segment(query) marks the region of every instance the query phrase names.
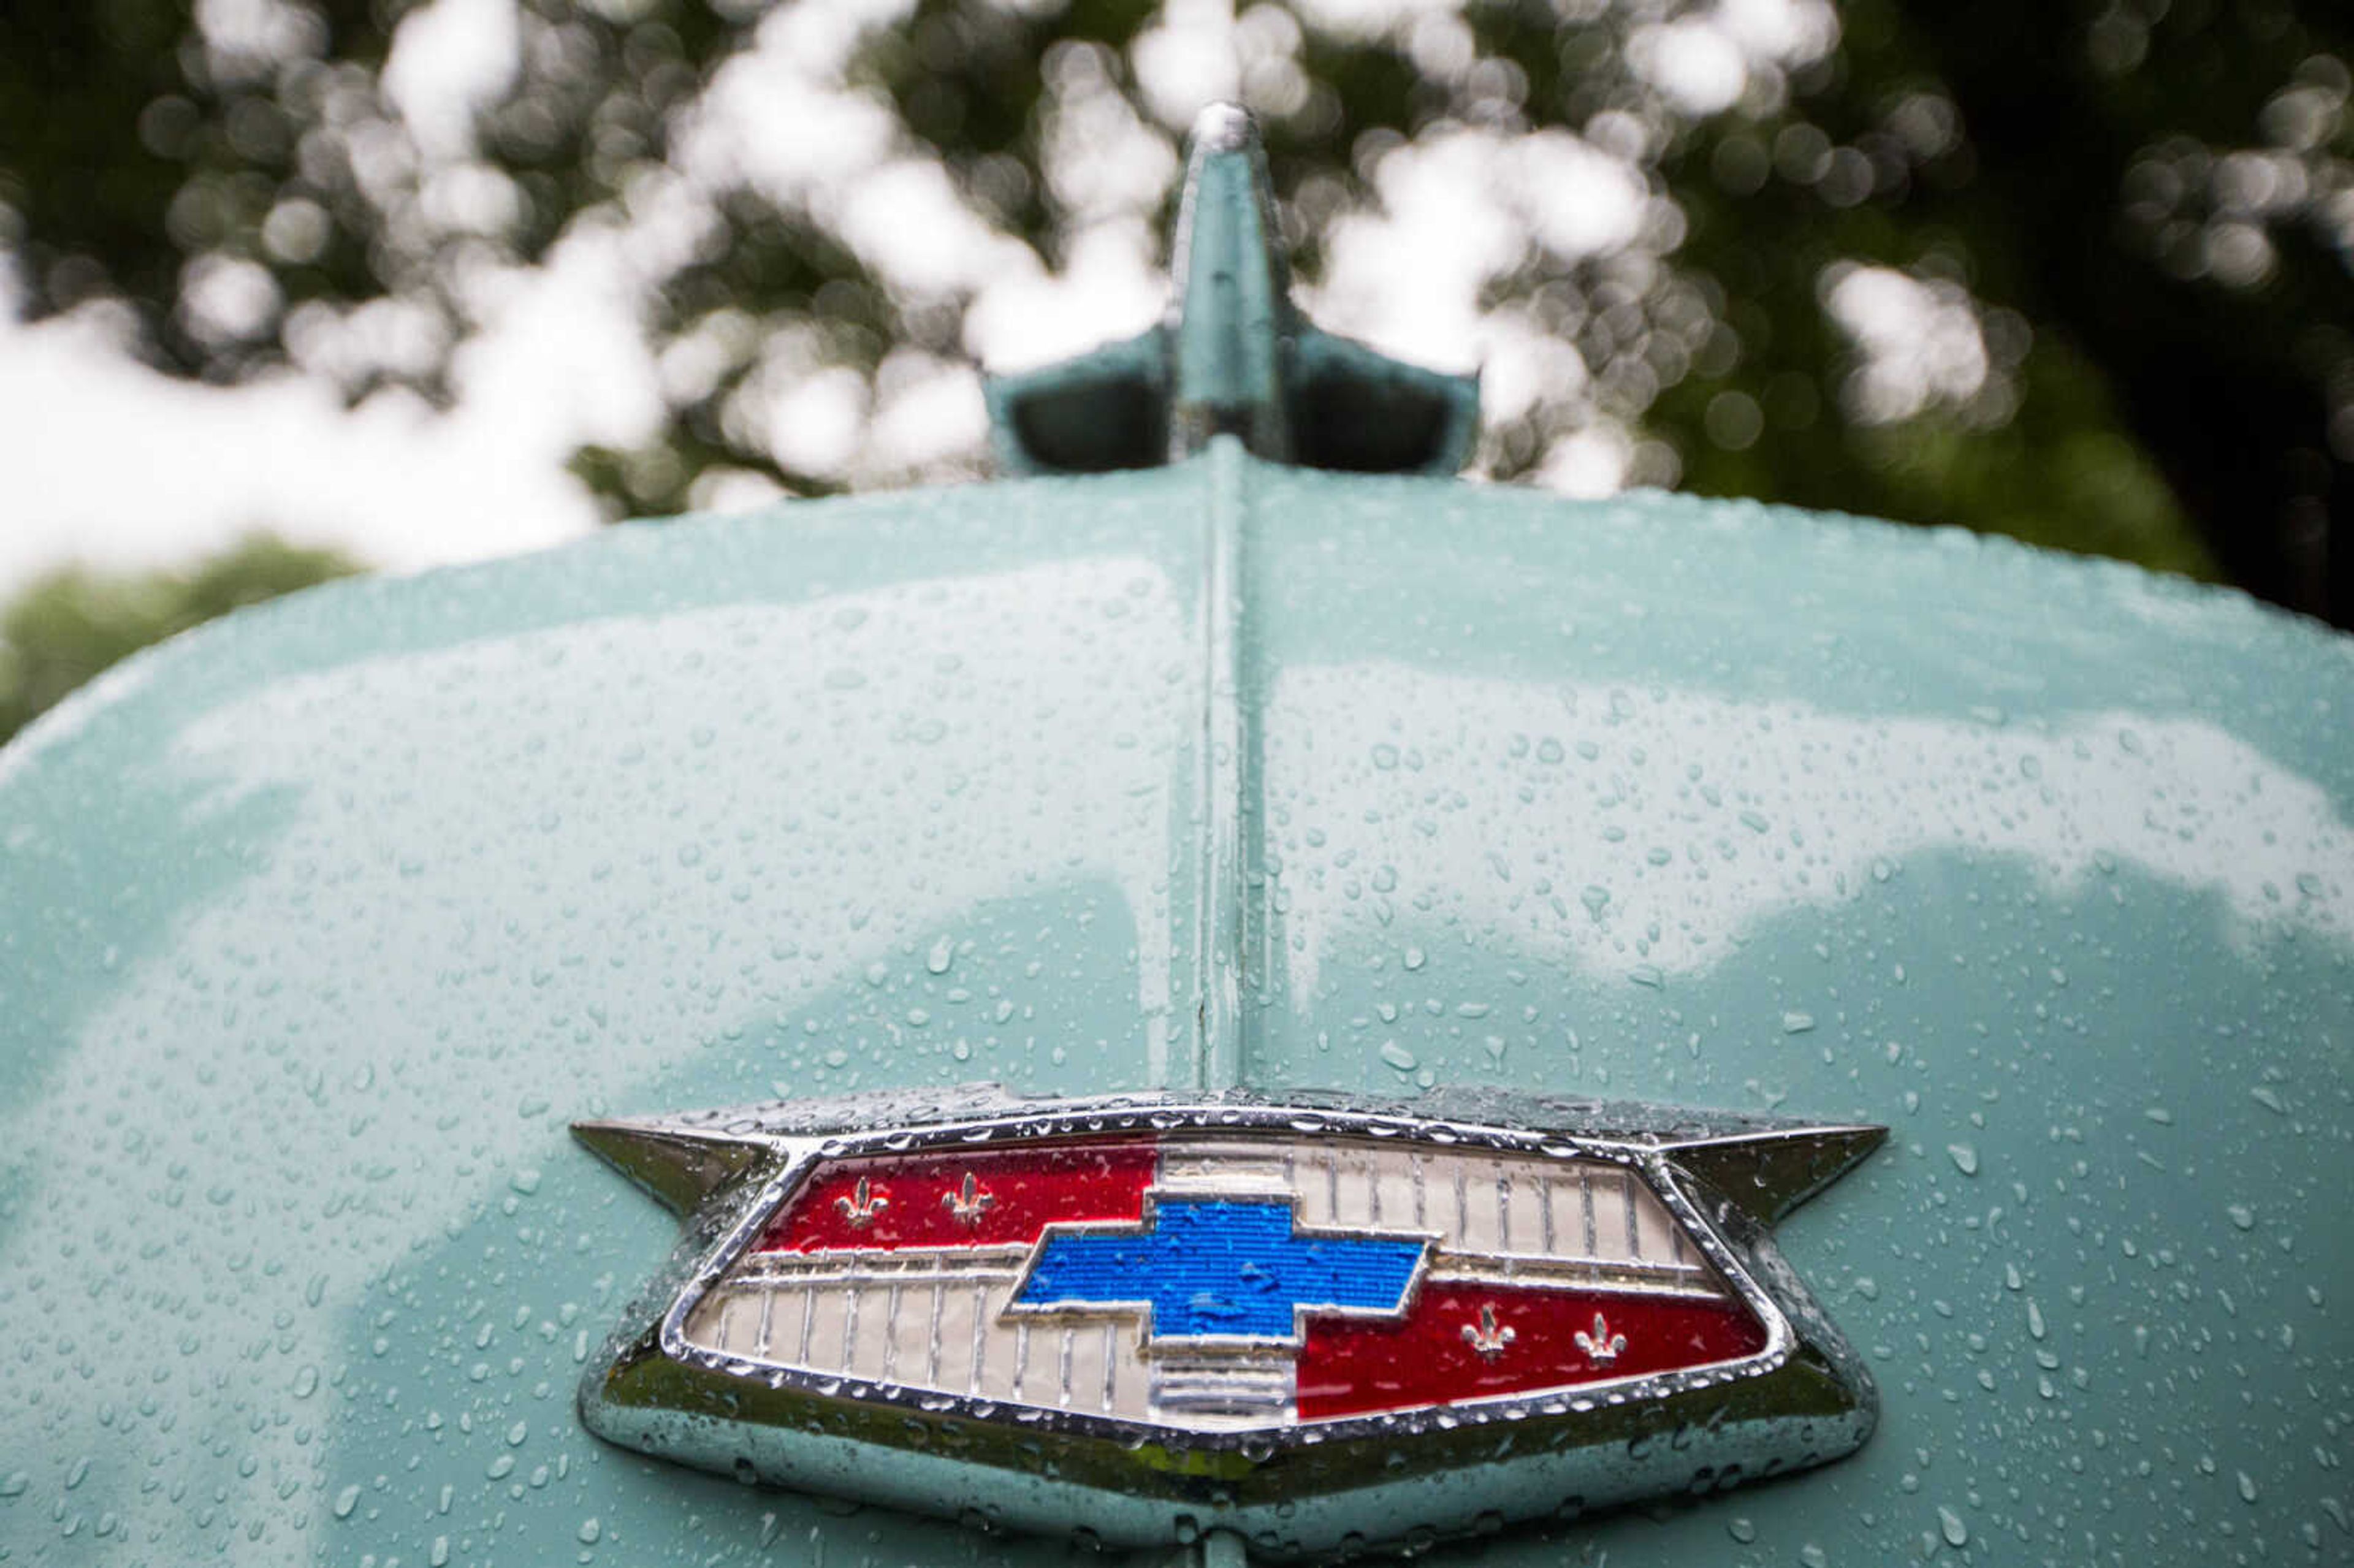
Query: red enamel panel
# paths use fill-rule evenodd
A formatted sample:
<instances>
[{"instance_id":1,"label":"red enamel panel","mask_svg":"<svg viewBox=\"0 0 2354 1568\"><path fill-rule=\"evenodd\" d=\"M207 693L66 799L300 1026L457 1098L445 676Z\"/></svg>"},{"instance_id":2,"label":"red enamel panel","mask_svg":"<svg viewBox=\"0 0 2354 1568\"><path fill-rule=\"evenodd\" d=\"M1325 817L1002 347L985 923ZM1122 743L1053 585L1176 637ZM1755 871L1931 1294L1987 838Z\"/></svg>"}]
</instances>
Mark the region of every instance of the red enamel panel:
<instances>
[{"instance_id":1,"label":"red enamel panel","mask_svg":"<svg viewBox=\"0 0 2354 1568\"><path fill-rule=\"evenodd\" d=\"M1528 1394L1613 1379L1700 1367L1745 1358L1765 1349L1764 1327L1737 1302L1457 1283L1426 1284L1405 1320L1377 1324L1328 1317L1310 1319L1298 1371L1298 1407L1303 1420L1383 1413L1501 1395ZM1577 1342L1580 1333L1606 1351L1622 1335L1625 1342L1606 1361ZM1603 1318L1607 1332L1596 1335L1596 1316Z\"/></svg>"},{"instance_id":2,"label":"red enamel panel","mask_svg":"<svg viewBox=\"0 0 2354 1568\"><path fill-rule=\"evenodd\" d=\"M1047 1223L1138 1221L1159 1163L1155 1145L1143 1139L1106 1139L998 1150L949 1151L838 1160L822 1165L772 1222L755 1250L769 1252L1021 1245L1034 1242Z\"/></svg>"}]
</instances>

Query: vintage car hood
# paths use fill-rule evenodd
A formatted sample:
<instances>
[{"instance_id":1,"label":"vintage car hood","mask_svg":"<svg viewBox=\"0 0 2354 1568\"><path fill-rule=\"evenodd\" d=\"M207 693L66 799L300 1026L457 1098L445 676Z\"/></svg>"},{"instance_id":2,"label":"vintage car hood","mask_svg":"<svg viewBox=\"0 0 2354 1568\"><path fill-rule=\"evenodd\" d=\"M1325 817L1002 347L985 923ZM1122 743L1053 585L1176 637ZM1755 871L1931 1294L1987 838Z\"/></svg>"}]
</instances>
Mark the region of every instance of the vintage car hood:
<instances>
[{"instance_id":1,"label":"vintage car hood","mask_svg":"<svg viewBox=\"0 0 2354 1568\"><path fill-rule=\"evenodd\" d=\"M1041 1096L1148 1088L1503 1089L1888 1124L1890 1145L1784 1232L1783 1248L1871 1364L1884 1406L1860 1456L1787 1483L1506 1536L1484 1560L1887 1561L1917 1553L2185 1563L2350 1550L2342 1452L2354 1394L2354 1274L2340 1210L2354 1164L2354 644L2223 592L1965 536L1651 495L1579 504L1525 492L1272 468L1225 446L1170 471L790 506L765 515L631 527L528 560L314 590L133 660L0 755L0 1540L13 1561L704 1561L727 1552L936 1562L1066 1550L736 1485L604 1446L578 1425L573 1384L675 1224L567 1138L575 1118L991 1080Z\"/></svg>"}]
</instances>

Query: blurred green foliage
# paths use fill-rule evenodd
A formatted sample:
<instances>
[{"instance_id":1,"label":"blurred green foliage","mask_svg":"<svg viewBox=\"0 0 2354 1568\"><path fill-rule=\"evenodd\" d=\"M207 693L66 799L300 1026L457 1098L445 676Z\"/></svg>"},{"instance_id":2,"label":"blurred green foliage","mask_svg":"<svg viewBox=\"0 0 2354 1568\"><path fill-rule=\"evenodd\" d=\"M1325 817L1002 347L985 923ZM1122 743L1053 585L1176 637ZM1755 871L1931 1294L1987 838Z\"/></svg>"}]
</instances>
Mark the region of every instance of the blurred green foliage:
<instances>
[{"instance_id":1,"label":"blurred green foliage","mask_svg":"<svg viewBox=\"0 0 2354 1568\"><path fill-rule=\"evenodd\" d=\"M0 743L5 741L80 684L133 652L234 609L358 570L355 563L334 552L295 547L268 535L256 535L187 572L102 573L80 567L60 570L32 583L0 610Z\"/></svg>"},{"instance_id":2,"label":"blurred green foliage","mask_svg":"<svg viewBox=\"0 0 2354 1568\"><path fill-rule=\"evenodd\" d=\"M2278 601L2354 623L2354 10L2338 0L1500 0L1384 8L1241 1L1223 36L1233 90L1261 118L1305 285L1326 281L1348 224L1383 215L1388 177L1417 156L1469 140L1502 160L1567 137L1635 182L1640 222L1599 249L1560 242L1532 213L1479 285L1481 320L1551 344L1574 368L1491 417L1476 467L1493 478L1533 477L1585 434L1620 440L1629 480L1991 531L2235 581ZM173 371L223 381L292 362L361 397L391 382L439 396L497 277L588 231L668 232L635 254L667 412L642 447L580 451L571 471L620 514L681 511L738 481L793 494L979 471L976 445L901 464L812 453L779 440L779 398L793 386L847 372L869 436L896 394L970 360L964 314L986 280L910 274L856 217L855 186L890 169L938 170L980 227L1059 271L1090 236L1165 222L1174 144L1195 103L1172 101L1162 71L1179 8L1139 0L914 0L854 8L740 0L517 0L511 79L478 102L462 134L409 123L393 63L437 18L423 0L271 0L190 9L175 0L24 0L0 9L0 243L30 312L114 311L134 352ZM1891 391L1840 299L1849 282L1933 303L1983 358L1977 370ZM778 174L759 153L695 156L724 98L789 101L816 77L857 113L773 127L790 168L822 164L804 143L875 142L848 177ZM1102 178L1102 160L1163 172L1140 196Z\"/></svg>"}]
</instances>

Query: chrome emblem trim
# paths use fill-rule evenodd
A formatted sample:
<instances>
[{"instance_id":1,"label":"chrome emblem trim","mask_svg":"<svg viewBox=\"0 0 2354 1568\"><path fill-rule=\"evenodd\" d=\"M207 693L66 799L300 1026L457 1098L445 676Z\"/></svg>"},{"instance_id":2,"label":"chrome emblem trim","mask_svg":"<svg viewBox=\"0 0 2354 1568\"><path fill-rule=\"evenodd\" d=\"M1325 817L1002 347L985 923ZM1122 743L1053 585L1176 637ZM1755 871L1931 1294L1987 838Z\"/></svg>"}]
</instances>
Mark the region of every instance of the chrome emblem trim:
<instances>
[{"instance_id":1,"label":"chrome emblem trim","mask_svg":"<svg viewBox=\"0 0 2354 1568\"><path fill-rule=\"evenodd\" d=\"M1885 1129L1679 1115L1652 1107L1481 1097L1378 1107L1299 1097L1129 1096L1042 1104L986 1087L926 1102L878 1096L575 1126L581 1141L689 1222L669 1271L651 1287L584 1377L579 1408L589 1429L620 1445L744 1478L1129 1547L1178 1542L1209 1528L1236 1530L1262 1554L1305 1557L1737 1483L1843 1457L1869 1436L1877 1401L1867 1372L1772 1248L1770 1224L1871 1154ZM1124 1138L1178 1151L1272 1148L1410 1151L1442 1162L1502 1159L1536 1172L1546 1253L1484 1259L1447 1250L1411 1214L1368 1223L1307 1223L1297 1189L1147 1186L1139 1220L1046 1224L1019 1245L954 1241L981 1228L986 1181L893 1198L874 1161L1087 1148ZM1139 1267L1172 1203L1225 1223L1278 1208L1290 1216L1289 1248L1385 1248L1384 1268L1417 1248L1394 1306L1377 1288L1353 1306L1290 1302L1291 1332L1154 1331L1150 1300L1124 1300L1122 1286L1045 1302L1023 1302L1058 1237L1122 1238L1115 1262ZM1574 1384L1464 1397L1424 1395L1407 1408L1314 1410L1294 1383L1310 1319L1396 1325L1427 1291L1468 1292L1434 1331L1499 1378L1540 1347L1476 1297L1484 1278L1507 1295L1579 1292ZM1746 1315L1756 1334L1730 1358L1643 1372L1643 1303L1700 1302ZM835 1250L790 1251L763 1239L839 1161L863 1161L839 1221L857 1236ZM1555 1238L1554 1192L1599 1171L1624 1181L1626 1246L1606 1261L1585 1192L1583 1246ZM867 1250L892 1202L952 1228L950 1244ZM984 1338L993 1330L1018 1337L1011 1389L985 1378ZM1675 1261L1645 1259L1637 1235L1638 1200L1659 1210ZM1061 1362L1025 1388L1032 1328L1059 1331ZM819 1356L809 1343L823 1291L842 1293L848 1316ZM899 1354L904 1295L929 1301L928 1339ZM861 1293L882 1292L886 1321L859 1338ZM757 1301L757 1322L732 1326L737 1302ZM1074 1383L1073 1345L1086 1344L1086 1372ZM941 1344L945 1321L973 1344ZM970 1372L943 1377L943 1356Z\"/></svg>"}]
</instances>

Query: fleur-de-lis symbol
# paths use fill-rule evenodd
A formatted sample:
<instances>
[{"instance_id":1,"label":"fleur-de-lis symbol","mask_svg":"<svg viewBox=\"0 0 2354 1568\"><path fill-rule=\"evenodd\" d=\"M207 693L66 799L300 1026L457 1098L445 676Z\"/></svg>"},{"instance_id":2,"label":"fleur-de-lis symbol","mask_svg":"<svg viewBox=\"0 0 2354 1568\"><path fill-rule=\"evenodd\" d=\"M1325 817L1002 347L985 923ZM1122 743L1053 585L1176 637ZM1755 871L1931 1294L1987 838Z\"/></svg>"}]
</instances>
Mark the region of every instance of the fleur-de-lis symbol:
<instances>
[{"instance_id":1,"label":"fleur-de-lis symbol","mask_svg":"<svg viewBox=\"0 0 2354 1568\"><path fill-rule=\"evenodd\" d=\"M1591 1335L1582 1330L1573 1334L1575 1344L1596 1365L1609 1365L1627 1347L1628 1341L1624 1333L1615 1334L1610 1330L1604 1315L1597 1310Z\"/></svg>"},{"instance_id":2,"label":"fleur-de-lis symbol","mask_svg":"<svg viewBox=\"0 0 2354 1568\"><path fill-rule=\"evenodd\" d=\"M854 1196L835 1198L835 1206L852 1228L863 1230L870 1226L883 1210L889 1206L889 1200L880 1193L871 1192L869 1179L863 1176L856 1181Z\"/></svg>"},{"instance_id":3,"label":"fleur-de-lis symbol","mask_svg":"<svg viewBox=\"0 0 2354 1568\"><path fill-rule=\"evenodd\" d=\"M1483 1303L1479 1310L1479 1319L1477 1325L1465 1323L1461 1328L1462 1338L1484 1359L1492 1361L1500 1356L1517 1336L1512 1327L1498 1325L1494 1306Z\"/></svg>"},{"instance_id":4,"label":"fleur-de-lis symbol","mask_svg":"<svg viewBox=\"0 0 2354 1568\"><path fill-rule=\"evenodd\" d=\"M970 1228L977 1228L985 1212L994 1205L995 1199L989 1192L977 1188L975 1177L969 1171L963 1177L960 1191L942 1194L942 1206L949 1209L957 1221Z\"/></svg>"}]
</instances>

